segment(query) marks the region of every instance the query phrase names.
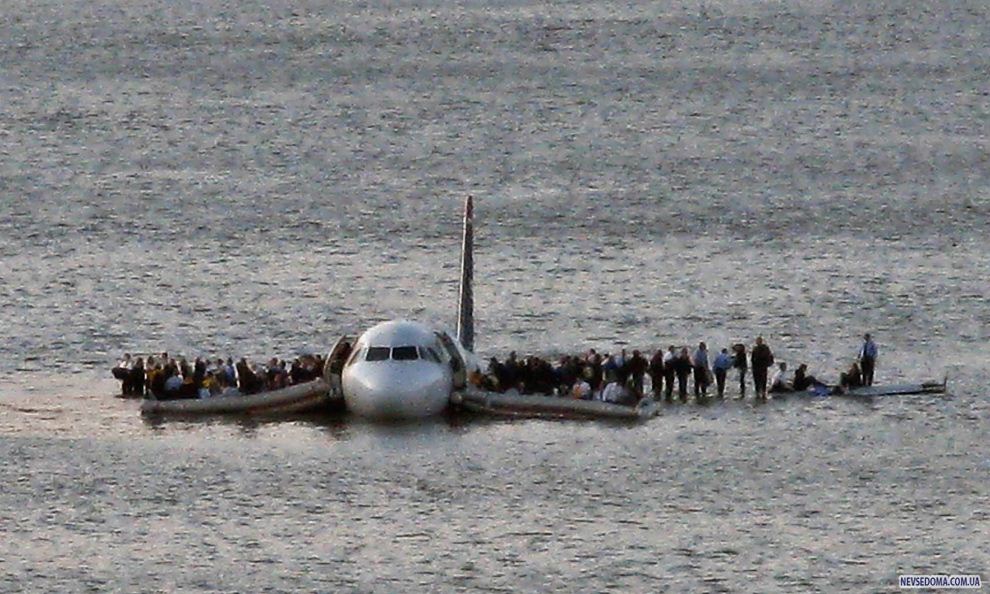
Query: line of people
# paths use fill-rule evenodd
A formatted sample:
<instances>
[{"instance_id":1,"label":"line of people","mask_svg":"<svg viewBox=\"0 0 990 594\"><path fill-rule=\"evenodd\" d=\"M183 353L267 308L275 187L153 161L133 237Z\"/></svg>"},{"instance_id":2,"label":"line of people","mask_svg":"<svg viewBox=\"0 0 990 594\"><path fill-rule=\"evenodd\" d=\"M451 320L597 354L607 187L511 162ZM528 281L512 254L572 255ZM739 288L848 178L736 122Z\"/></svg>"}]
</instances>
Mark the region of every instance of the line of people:
<instances>
[{"instance_id":1,"label":"line of people","mask_svg":"<svg viewBox=\"0 0 990 594\"><path fill-rule=\"evenodd\" d=\"M532 356L520 359L514 351L503 362L495 357L490 358L487 372L480 380L482 389L501 392L516 390L523 394L541 394L590 400L594 399L623 404L634 404L645 396L644 388L649 377L652 397L657 400L673 401L675 393L682 402L688 400L689 384L693 379L693 392L696 399L706 399L713 385L716 397L724 398L730 374L737 374L740 398L746 398L747 377L751 376L756 399L766 399L768 392L806 391L810 389L832 391L830 387L808 373L808 366L802 363L792 375L788 372L786 363L781 362L771 377L770 372L775 363L774 353L761 335L750 351L741 343L723 349L712 358L706 343L700 342L693 352L687 347L668 346L666 351L659 349L648 359L636 349L629 356L625 348L616 354L599 354L594 348L581 355L564 355L554 364L540 357ZM871 384L878 348L867 333L856 363L839 377L841 389Z\"/></svg>"},{"instance_id":2,"label":"line of people","mask_svg":"<svg viewBox=\"0 0 990 594\"><path fill-rule=\"evenodd\" d=\"M183 356L177 359L164 352L160 356L138 357L132 358L130 354L125 354L112 371L115 378L121 381L122 396L153 397L160 400L188 398L206 398L216 396L247 395L281 388L310 381L322 376L324 361L320 355L298 357L289 364L283 359L271 358L266 366L252 365L244 356L235 364L232 358L211 360L197 357L191 365Z\"/></svg>"}]
</instances>

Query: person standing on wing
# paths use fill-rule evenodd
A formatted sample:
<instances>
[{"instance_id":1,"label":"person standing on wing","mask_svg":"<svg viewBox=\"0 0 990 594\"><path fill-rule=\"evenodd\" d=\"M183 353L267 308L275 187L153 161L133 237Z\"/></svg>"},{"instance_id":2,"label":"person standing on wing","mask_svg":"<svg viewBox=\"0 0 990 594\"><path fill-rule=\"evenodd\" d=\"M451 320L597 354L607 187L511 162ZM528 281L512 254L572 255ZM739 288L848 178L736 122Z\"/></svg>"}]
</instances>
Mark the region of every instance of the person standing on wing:
<instances>
[{"instance_id":1,"label":"person standing on wing","mask_svg":"<svg viewBox=\"0 0 990 594\"><path fill-rule=\"evenodd\" d=\"M655 401L660 401L662 397L664 378L664 353L662 348L656 351L649 363L648 373L651 378L653 397Z\"/></svg>"},{"instance_id":2,"label":"person standing on wing","mask_svg":"<svg viewBox=\"0 0 990 594\"><path fill-rule=\"evenodd\" d=\"M698 348L695 352L692 361L694 376L694 391L696 399L707 397L708 378L709 368L708 351L705 342L700 342Z\"/></svg>"},{"instance_id":3,"label":"person standing on wing","mask_svg":"<svg viewBox=\"0 0 990 594\"><path fill-rule=\"evenodd\" d=\"M745 398L745 390L746 376L748 368L746 349L745 345L740 343L733 346L734 355L733 356L733 367L739 371L740 400L741 399Z\"/></svg>"},{"instance_id":4,"label":"person standing on wing","mask_svg":"<svg viewBox=\"0 0 990 594\"><path fill-rule=\"evenodd\" d=\"M668 350L663 359L664 369L664 375L666 384L665 395L665 400L668 402L672 401L676 373L675 364L677 357L674 345L669 345Z\"/></svg>"},{"instance_id":5,"label":"person standing on wing","mask_svg":"<svg viewBox=\"0 0 990 594\"><path fill-rule=\"evenodd\" d=\"M643 397L644 377L649 367L649 363L642 355L639 350L634 350L632 357L627 360L626 367L628 374L627 384L631 383L632 390L637 399Z\"/></svg>"},{"instance_id":6,"label":"person standing on wing","mask_svg":"<svg viewBox=\"0 0 990 594\"><path fill-rule=\"evenodd\" d=\"M718 397L723 399L724 395L727 375L729 370L733 365L733 361L726 348L723 348L720 353L716 358L713 364L713 368L716 382Z\"/></svg>"},{"instance_id":7,"label":"person standing on wing","mask_svg":"<svg viewBox=\"0 0 990 594\"><path fill-rule=\"evenodd\" d=\"M774 356L769 346L765 344L763 337L759 336L756 340L756 344L751 351L751 358L752 372L757 399L766 399L767 395L767 388L768 370L774 363Z\"/></svg>"},{"instance_id":8,"label":"person standing on wing","mask_svg":"<svg viewBox=\"0 0 990 594\"><path fill-rule=\"evenodd\" d=\"M678 383L678 394L681 401L686 403L688 396L687 387L688 383L688 379L693 369L691 356L687 347L683 347L680 352L679 356L675 357L673 364Z\"/></svg>"},{"instance_id":9,"label":"person standing on wing","mask_svg":"<svg viewBox=\"0 0 990 594\"><path fill-rule=\"evenodd\" d=\"M860 368L862 375L862 383L866 386L872 386L874 377L875 366L878 353L878 348L876 344L872 339L870 333L864 334L864 342L860 350L859 357Z\"/></svg>"}]
</instances>

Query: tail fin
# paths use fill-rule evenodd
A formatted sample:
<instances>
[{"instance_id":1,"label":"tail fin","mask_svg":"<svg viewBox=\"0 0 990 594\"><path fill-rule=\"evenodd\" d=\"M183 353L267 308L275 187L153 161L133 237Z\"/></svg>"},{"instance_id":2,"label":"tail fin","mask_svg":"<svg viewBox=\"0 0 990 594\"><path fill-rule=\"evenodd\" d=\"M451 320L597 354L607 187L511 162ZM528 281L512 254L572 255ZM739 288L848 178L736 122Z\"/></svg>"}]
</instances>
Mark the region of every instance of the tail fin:
<instances>
[{"instance_id":1,"label":"tail fin","mask_svg":"<svg viewBox=\"0 0 990 594\"><path fill-rule=\"evenodd\" d=\"M465 203L461 265L461 272L457 337L462 346L470 352L474 351L473 291L473 196L468 196Z\"/></svg>"}]
</instances>

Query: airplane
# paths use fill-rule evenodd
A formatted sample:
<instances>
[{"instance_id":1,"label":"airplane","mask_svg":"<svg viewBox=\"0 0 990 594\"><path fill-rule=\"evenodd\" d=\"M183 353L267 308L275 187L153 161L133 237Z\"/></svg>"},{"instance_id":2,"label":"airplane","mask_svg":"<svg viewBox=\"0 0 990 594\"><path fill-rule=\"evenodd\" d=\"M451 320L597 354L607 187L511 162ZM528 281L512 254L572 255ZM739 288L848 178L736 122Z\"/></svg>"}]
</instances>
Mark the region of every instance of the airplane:
<instances>
[{"instance_id":1,"label":"airplane","mask_svg":"<svg viewBox=\"0 0 990 594\"><path fill-rule=\"evenodd\" d=\"M350 349L348 336L341 336L330 350L323 372L324 382L308 383L258 395L160 401L150 398L141 404L142 413L201 413L298 411L325 405L328 386L330 398L359 416L377 420L423 418L441 414L453 405L491 414L513 413L544 414L556 416L633 418L644 419L656 414L657 406L653 398L645 398L635 407L603 402L514 394L493 393L469 389L474 374L481 372L481 362L474 353L473 286L473 200L469 195L465 201L457 332L456 336L421 322L401 320L383 322L365 331Z\"/></svg>"},{"instance_id":2,"label":"airplane","mask_svg":"<svg viewBox=\"0 0 990 594\"><path fill-rule=\"evenodd\" d=\"M473 199L469 195L465 201L464 213L458 321L456 337L441 329L417 321L395 320L381 323L365 331L357 340L342 366L331 368L336 355L346 342L343 336L330 352L325 374L331 386L338 386L347 409L358 416L376 419L407 419L427 417L443 413L448 407L455 392L465 387L471 374L481 371L480 361L474 354L473 291Z\"/></svg>"}]
</instances>

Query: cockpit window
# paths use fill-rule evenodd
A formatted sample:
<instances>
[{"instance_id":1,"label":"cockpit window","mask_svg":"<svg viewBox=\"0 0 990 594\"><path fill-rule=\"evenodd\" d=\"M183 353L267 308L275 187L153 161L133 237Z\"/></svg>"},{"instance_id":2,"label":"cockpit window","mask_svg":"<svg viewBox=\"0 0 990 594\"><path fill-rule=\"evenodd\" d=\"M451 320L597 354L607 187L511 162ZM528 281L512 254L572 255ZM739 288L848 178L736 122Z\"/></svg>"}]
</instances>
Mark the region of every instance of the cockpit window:
<instances>
[{"instance_id":1,"label":"cockpit window","mask_svg":"<svg viewBox=\"0 0 990 594\"><path fill-rule=\"evenodd\" d=\"M429 347L419 347L420 353L421 358L425 360L432 361L436 363L440 363L442 362L437 352L433 348Z\"/></svg>"},{"instance_id":2,"label":"cockpit window","mask_svg":"<svg viewBox=\"0 0 990 594\"><path fill-rule=\"evenodd\" d=\"M419 357L416 346L401 346L392 348L392 358L395 360L417 360Z\"/></svg>"},{"instance_id":3,"label":"cockpit window","mask_svg":"<svg viewBox=\"0 0 990 594\"><path fill-rule=\"evenodd\" d=\"M390 348L386 347L372 347L368 348L365 360L368 361L383 361L389 359L390 352Z\"/></svg>"},{"instance_id":4,"label":"cockpit window","mask_svg":"<svg viewBox=\"0 0 990 594\"><path fill-rule=\"evenodd\" d=\"M348 367L357 361L362 360L364 353L365 346L358 343L353 349L345 365Z\"/></svg>"}]
</instances>

